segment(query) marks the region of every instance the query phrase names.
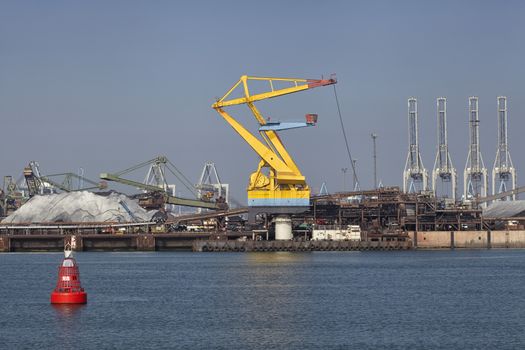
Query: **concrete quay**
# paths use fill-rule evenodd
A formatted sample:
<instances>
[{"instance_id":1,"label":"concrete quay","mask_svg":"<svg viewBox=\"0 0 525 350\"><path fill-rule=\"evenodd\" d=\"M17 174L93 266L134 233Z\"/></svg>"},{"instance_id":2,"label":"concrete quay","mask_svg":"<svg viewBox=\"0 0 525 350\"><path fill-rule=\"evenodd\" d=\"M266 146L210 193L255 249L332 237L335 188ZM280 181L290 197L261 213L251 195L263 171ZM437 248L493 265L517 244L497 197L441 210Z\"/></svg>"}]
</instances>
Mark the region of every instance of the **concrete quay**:
<instances>
[{"instance_id":1,"label":"concrete quay","mask_svg":"<svg viewBox=\"0 0 525 350\"><path fill-rule=\"evenodd\" d=\"M218 240L197 240L193 242L193 251L198 252L291 252L329 251L355 251L378 250L405 250L412 249L412 245L410 241L313 241L260 241L248 240L244 241Z\"/></svg>"},{"instance_id":2,"label":"concrete quay","mask_svg":"<svg viewBox=\"0 0 525 350\"><path fill-rule=\"evenodd\" d=\"M414 248L419 249L479 249L502 248L525 248L525 230L516 230L494 231L486 230L488 231L431 231L409 232L409 236L413 242Z\"/></svg>"},{"instance_id":3,"label":"concrete quay","mask_svg":"<svg viewBox=\"0 0 525 350\"><path fill-rule=\"evenodd\" d=\"M248 232L230 232L226 234L203 232L114 234L0 234L0 252L49 251L62 251L65 245L69 243L74 251L143 251L180 250L201 252L206 251L247 251L353 251L358 250L458 249L525 248L525 230L489 231L431 231L409 232L407 241L269 241L263 240L259 241L248 239L253 235ZM247 237L240 241L239 237Z\"/></svg>"}]
</instances>

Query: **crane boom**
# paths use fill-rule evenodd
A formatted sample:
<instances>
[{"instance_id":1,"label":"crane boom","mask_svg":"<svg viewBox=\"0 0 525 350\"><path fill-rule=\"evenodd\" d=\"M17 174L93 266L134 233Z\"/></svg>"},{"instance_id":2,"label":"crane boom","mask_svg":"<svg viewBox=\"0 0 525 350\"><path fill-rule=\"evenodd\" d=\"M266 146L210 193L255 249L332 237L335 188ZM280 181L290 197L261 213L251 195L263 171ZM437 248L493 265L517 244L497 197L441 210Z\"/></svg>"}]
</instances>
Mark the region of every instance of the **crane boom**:
<instances>
[{"instance_id":1,"label":"crane boom","mask_svg":"<svg viewBox=\"0 0 525 350\"><path fill-rule=\"evenodd\" d=\"M151 192L157 192L161 193L164 198L165 203L169 204L185 206L191 207L195 207L219 210L220 209L225 209L225 203L213 202L209 202L201 200L195 199L189 199L172 196L167 193L161 188L156 186L145 184L140 182L122 178L114 174L107 173L103 173L99 175L102 180L118 182L119 183L138 188Z\"/></svg>"},{"instance_id":2,"label":"crane boom","mask_svg":"<svg viewBox=\"0 0 525 350\"><path fill-rule=\"evenodd\" d=\"M516 196L517 194L525 192L525 186L521 186L511 190L484 197L473 198L473 202L478 203L484 203L500 199L507 197Z\"/></svg>"},{"instance_id":3,"label":"crane boom","mask_svg":"<svg viewBox=\"0 0 525 350\"><path fill-rule=\"evenodd\" d=\"M236 105L251 103L258 101L293 93L316 87L334 84L337 82L335 78L315 80L315 79L280 78L262 77L258 77L243 75L237 83L221 98L213 105L214 109ZM250 81L267 81L270 86L270 91L262 93L251 95L250 94L248 83ZM234 90L242 84L245 96L240 98L236 98L229 100L227 99ZM274 82L285 82L294 84L294 86L281 89L274 89Z\"/></svg>"},{"instance_id":4,"label":"crane boom","mask_svg":"<svg viewBox=\"0 0 525 350\"><path fill-rule=\"evenodd\" d=\"M97 189L102 190L106 188L108 184L103 181L98 183L94 181L88 179L82 176L77 175L76 173L63 173L40 176L40 180L45 183L47 183L65 192L71 192L82 191L95 190ZM73 178L87 182L93 186L88 187L84 187L77 189L73 189L69 184ZM53 179L54 177L64 176L64 181L60 182Z\"/></svg>"}]
</instances>

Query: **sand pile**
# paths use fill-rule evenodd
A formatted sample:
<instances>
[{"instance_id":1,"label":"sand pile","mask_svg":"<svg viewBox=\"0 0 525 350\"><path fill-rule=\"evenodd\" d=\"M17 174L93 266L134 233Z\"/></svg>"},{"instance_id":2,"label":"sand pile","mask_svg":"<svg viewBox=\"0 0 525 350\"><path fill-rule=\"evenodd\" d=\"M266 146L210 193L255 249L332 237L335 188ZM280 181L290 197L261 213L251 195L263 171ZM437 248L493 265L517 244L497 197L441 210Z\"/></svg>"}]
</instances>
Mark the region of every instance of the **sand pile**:
<instances>
[{"instance_id":1,"label":"sand pile","mask_svg":"<svg viewBox=\"0 0 525 350\"><path fill-rule=\"evenodd\" d=\"M39 195L32 198L12 214L5 218L1 223L20 223L43 222L133 222L134 220L121 203L125 204L138 221L149 221L156 211L149 212L138 205L138 203L124 195L113 192L106 196L100 195L86 191L75 192L45 195Z\"/></svg>"}]
</instances>

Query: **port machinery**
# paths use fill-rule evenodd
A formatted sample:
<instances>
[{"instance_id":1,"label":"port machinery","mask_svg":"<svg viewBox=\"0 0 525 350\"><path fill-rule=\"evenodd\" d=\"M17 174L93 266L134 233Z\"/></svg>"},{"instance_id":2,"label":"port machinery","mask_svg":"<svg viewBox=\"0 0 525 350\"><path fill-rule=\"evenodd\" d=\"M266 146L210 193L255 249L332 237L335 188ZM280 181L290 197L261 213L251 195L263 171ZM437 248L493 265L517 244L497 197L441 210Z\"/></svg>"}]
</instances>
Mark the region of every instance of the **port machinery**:
<instances>
[{"instance_id":1,"label":"port machinery","mask_svg":"<svg viewBox=\"0 0 525 350\"><path fill-rule=\"evenodd\" d=\"M257 214L263 214L275 222L275 239L292 239L290 215L306 212L310 205L310 189L303 175L283 144L277 132L290 129L312 126L317 123L317 114L306 114L306 122L271 122L266 119L255 105L256 102L286 95L318 87L336 84L336 79L334 75L327 79L310 79L259 77L243 75L224 96L216 101L212 106L260 157L259 163L256 170L250 176L247 192L249 211L249 221L253 222ZM225 108L239 105L247 105L259 125L258 131L263 141L248 130L228 113ZM264 92L252 94L250 90L250 84L256 82L268 82L269 89ZM233 92L242 87L242 97L233 97Z\"/></svg>"},{"instance_id":2,"label":"port machinery","mask_svg":"<svg viewBox=\"0 0 525 350\"><path fill-rule=\"evenodd\" d=\"M412 97L408 99L408 115L409 137L409 149L403 174L403 191L406 193L411 193L424 191L428 190L428 173L423 164L420 151L419 140L418 102L416 98Z\"/></svg>"},{"instance_id":3,"label":"port machinery","mask_svg":"<svg viewBox=\"0 0 525 350\"><path fill-rule=\"evenodd\" d=\"M484 164L483 158L481 153L479 137L480 139L479 126L480 122L479 118L478 97L473 96L468 98L469 110L469 120L470 140L467 158L464 173L464 192L463 197L467 200L475 200L479 197L482 198L487 197L488 191L488 174L487 169Z\"/></svg>"},{"instance_id":4,"label":"port machinery","mask_svg":"<svg viewBox=\"0 0 525 350\"><path fill-rule=\"evenodd\" d=\"M53 193L57 190L65 192L86 191L98 189L99 190L103 190L107 188L107 184L105 181L97 182L88 179L81 175L69 172L46 175L41 174L39 162L31 161L28 166L24 168L23 173L26 182L28 195L30 198L38 194ZM78 180L78 188L74 188L73 183L74 180ZM84 185L86 183L89 185Z\"/></svg>"},{"instance_id":5,"label":"port machinery","mask_svg":"<svg viewBox=\"0 0 525 350\"><path fill-rule=\"evenodd\" d=\"M498 147L494 163L492 174L492 195L494 195L508 191L510 186L510 190L516 190L517 177L516 170L513 164L508 145L507 122L507 98L504 96L497 97L498 109ZM505 199L516 200L516 194L514 194Z\"/></svg>"},{"instance_id":6,"label":"port machinery","mask_svg":"<svg viewBox=\"0 0 525 350\"><path fill-rule=\"evenodd\" d=\"M194 192L188 180L175 166L175 165L164 156L159 156L152 159L141 163L119 172L109 173L100 173L100 179L115 182L140 189L144 192L137 196L140 205L147 209L154 209L159 210L153 219L159 222L163 222L167 220L167 216L164 208L165 204L210 209L218 211L227 211L228 206L223 197L215 198L183 198L173 195L170 191L170 187L167 183L164 175L167 170L180 180L183 185L189 190ZM146 166L150 167L144 183L124 178L122 176Z\"/></svg>"},{"instance_id":7,"label":"port machinery","mask_svg":"<svg viewBox=\"0 0 525 350\"><path fill-rule=\"evenodd\" d=\"M450 197L455 203L457 192L457 172L452 162L448 146L447 127L447 101L445 97L441 97L436 100L437 108L438 136L438 142L437 149L432 176L432 190L435 196L438 194L438 185L437 181L438 177L441 179L442 185L449 184L450 190ZM441 194L443 197L444 193Z\"/></svg>"}]
</instances>

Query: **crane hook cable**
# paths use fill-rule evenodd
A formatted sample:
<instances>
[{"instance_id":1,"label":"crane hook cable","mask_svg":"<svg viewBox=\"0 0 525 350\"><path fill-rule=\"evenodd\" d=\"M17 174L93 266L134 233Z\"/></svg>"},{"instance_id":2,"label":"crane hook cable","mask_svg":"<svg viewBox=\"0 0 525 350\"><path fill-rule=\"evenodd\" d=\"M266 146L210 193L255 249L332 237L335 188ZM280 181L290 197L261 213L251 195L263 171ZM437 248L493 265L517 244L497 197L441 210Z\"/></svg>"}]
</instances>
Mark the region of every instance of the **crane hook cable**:
<instances>
[{"instance_id":1,"label":"crane hook cable","mask_svg":"<svg viewBox=\"0 0 525 350\"><path fill-rule=\"evenodd\" d=\"M356 180L356 182L354 190L360 189L359 188L359 182L354 164L351 154L349 143L346 134L339 102L335 84L334 86L333 84L334 94L335 98L339 117L341 128L343 134L347 152L350 162L352 169L353 175Z\"/></svg>"}]
</instances>

